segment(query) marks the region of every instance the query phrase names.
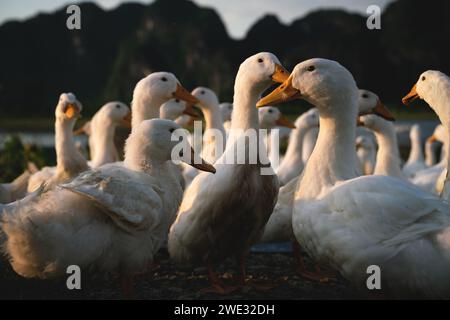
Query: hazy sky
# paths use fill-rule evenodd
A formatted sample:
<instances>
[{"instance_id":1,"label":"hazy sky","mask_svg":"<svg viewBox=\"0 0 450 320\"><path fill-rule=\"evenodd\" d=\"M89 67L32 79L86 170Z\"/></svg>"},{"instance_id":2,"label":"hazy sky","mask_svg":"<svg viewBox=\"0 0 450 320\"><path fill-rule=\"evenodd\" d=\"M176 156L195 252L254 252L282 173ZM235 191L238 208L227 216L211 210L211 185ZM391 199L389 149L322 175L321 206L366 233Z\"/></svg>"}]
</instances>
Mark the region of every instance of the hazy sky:
<instances>
[{"instance_id":1,"label":"hazy sky","mask_svg":"<svg viewBox=\"0 0 450 320\"><path fill-rule=\"evenodd\" d=\"M250 26L259 18L266 13L274 13L283 21L287 23L296 18L300 17L313 10L325 7L340 8L365 13L368 6L374 4L384 8L386 4L395 0L193 0L201 6L215 7L225 22L228 30L231 35L235 37L243 37ZM85 2L83 1L47 0L0 0L0 24L7 20L14 19L22 19L33 15L40 11L46 12L50 12L69 3ZM95 0L104 8L112 8L123 2L128 2L121 0ZM132 0L136 2L150 3L153 0Z\"/></svg>"}]
</instances>

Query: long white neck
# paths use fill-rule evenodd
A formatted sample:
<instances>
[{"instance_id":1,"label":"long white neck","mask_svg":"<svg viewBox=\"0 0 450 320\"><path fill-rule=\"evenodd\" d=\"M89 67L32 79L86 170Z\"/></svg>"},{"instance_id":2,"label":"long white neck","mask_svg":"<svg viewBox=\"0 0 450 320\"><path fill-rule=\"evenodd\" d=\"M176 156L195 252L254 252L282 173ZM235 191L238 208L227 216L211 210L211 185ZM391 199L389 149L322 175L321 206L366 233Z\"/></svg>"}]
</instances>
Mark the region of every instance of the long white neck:
<instances>
[{"instance_id":1,"label":"long white neck","mask_svg":"<svg viewBox=\"0 0 450 320\"><path fill-rule=\"evenodd\" d=\"M92 158L92 166L97 167L105 164L114 162L119 160L118 153L114 141L114 136L116 128L116 124L109 119L104 120L102 119L95 119L92 123L92 131L90 139L95 146L95 152Z\"/></svg>"},{"instance_id":2,"label":"long white neck","mask_svg":"<svg viewBox=\"0 0 450 320\"><path fill-rule=\"evenodd\" d=\"M57 172L60 174L64 174L71 177L83 171L88 169L86 159L80 154L75 145L73 137L73 129L76 121L66 121L57 118L55 122L55 145L57 161Z\"/></svg>"},{"instance_id":3,"label":"long white neck","mask_svg":"<svg viewBox=\"0 0 450 320\"><path fill-rule=\"evenodd\" d=\"M446 144L445 142L443 146L443 150L445 153L445 155L442 160L447 162L447 171L446 178L444 183L444 187L442 193L442 198L450 202L450 182L449 178L450 166L450 159L449 152L450 144L450 138L448 138L449 140ZM446 127L448 136L447 137L450 137L450 126L449 123L444 124Z\"/></svg>"},{"instance_id":4,"label":"long white neck","mask_svg":"<svg viewBox=\"0 0 450 320\"><path fill-rule=\"evenodd\" d=\"M317 143L305 168L302 180L302 185L307 185L309 188L301 188L302 197L315 197L325 188L333 186L336 182L351 179L357 177L355 143L357 107L357 101L356 96L349 101L350 105L342 106L337 110L346 110L345 113L338 113L332 116L324 116L320 113L320 128Z\"/></svg>"},{"instance_id":5,"label":"long white neck","mask_svg":"<svg viewBox=\"0 0 450 320\"><path fill-rule=\"evenodd\" d=\"M159 118L159 111L161 104L165 102L153 97L148 98L144 100L139 97L134 97L132 104L132 131L139 126L139 124L145 120Z\"/></svg>"},{"instance_id":6,"label":"long white neck","mask_svg":"<svg viewBox=\"0 0 450 320\"><path fill-rule=\"evenodd\" d=\"M426 144L425 145L425 162L427 166L433 166L436 162L436 155L433 143L427 140Z\"/></svg>"},{"instance_id":7,"label":"long white neck","mask_svg":"<svg viewBox=\"0 0 450 320\"><path fill-rule=\"evenodd\" d=\"M386 127L379 131L374 131L377 140L378 146L378 151L376 159L376 164L374 172L374 175L383 175L395 177L403 179L405 178L402 172L400 165L401 162L398 148L397 139L396 133L393 125L389 124L391 125L386 125Z\"/></svg>"},{"instance_id":8,"label":"long white neck","mask_svg":"<svg viewBox=\"0 0 450 320\"><path fill-rule=\"evenodd\" d=\"M295 159L295 161L303 163L303 147L306 134L310 128L304 126L300 126L292 131L289 138L289 143L285 155L284 159ZM281 165L283 165L283 161Z\"/></svg>"},{"instance_id":9,"label":"long white neck","mask_svg":"<svg viewBox=\"0 0 450 320\"><path fill-rule=\"evenodd\" d=\"M415 133L411 135L411 149L407 163L410 163L419 161L423 162L424 158L421 144L421 140L419 135Z\"/></svg>"}]
</instances>

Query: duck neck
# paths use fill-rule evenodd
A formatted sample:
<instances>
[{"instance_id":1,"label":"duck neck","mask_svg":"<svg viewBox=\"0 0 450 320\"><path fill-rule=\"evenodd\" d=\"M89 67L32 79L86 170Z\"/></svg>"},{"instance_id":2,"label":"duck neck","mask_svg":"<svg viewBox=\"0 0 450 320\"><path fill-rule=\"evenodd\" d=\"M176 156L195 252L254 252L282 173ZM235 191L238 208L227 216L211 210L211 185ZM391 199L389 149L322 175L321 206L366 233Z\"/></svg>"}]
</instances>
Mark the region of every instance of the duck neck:
<instances>
[{"instance_id":1,"label":"duck neck","mask_svg":"<svg viewBox=\"0 0 450 320\"><path fill-rule=\"evenodd\" d=\"M378 150L376 160L376 164L374 172L375 175L383 175L401 178L403 178L402 171L400 167L400 159L398 147L396 134L393 125L389 124L387 127L382 130L373 131L377 140L378 146Z\"/></svg>"},{"instance_id":2,"label":"duck neck","mask_svg":"<svg viewBox=\"0 0 450 320\"><path fill-rule=\"evenodd\" d=\"M114 162L119 160L118 153L116 147L114 143L114 137L116 126L111 120L104 121L93 123L94 127L92 133L92 139L96 146L96 151L93 156L92 161L92 166L97 167L102 165L108 163Z\"/></svg>"},{"instance_id":3,"label":"duck neck","mask_svg":"<svg viewBox=\"0 0 450 320\"><path fill-rule=\"evenodd\" d=\"M436 162L436 156L433 143L429 141L427 141L425 145L425 161L426 165L430 167L434 165Z\"/></svg>"},{"instance_id":4,"label":"duck neck","mask_svg":"<svg viewBox=\"0 0 450 320\"><path fill-rule=\"evenodd\" d=\"M159 111L161 104L165 102L153 97L147 97L147 99L143 99L134 97L132 104L132 131L140 125L143 121L151 119L159 118Z\"/></svg>"},{"instance_id":5,"label":"duck neck","mask_svg":"<svg viewBox=\"0 0 450 320\"><path fill-rule=\"evenodd\" d=\"M355 146L357 106L356 99L351 99L351 106L336 108L331 108L337 110L346 110L346 113L339 113L329 116L324 116L320 113L320 128L317 142L309 160L307 163L302 180L311 187L301 189L301 193L306 197L317 196L323 188L327 188L333 186L336 182L351 179L357 176L356 171L356 153ZM331 109L325 106L324 110Z\"/></svg>"},{"instance_id":6,"label":"duck neck","mask_svg":"<svg viewBox=\"0 0 450 320\"><path fill-rule=\"evenodd\" d=\"M205 130L212 129L220 130L220 131L224 132L224 128L222 118L221 112L218 104L213 104L209 106L207 107L209 108L202 108L202 112L204 115L206 124L205 129Z\"/></svg>"},{"instance_id":7,"label":"duck neck","mask_svg":"<svg viewBox=\"0 0 450 320\"><path fill-rule=\"evenodd\" d=\"M244 88L239 88L238 84L238 80L235 87L234 102L234 110L232 116L231 125L231 129L240 129L245 131L249 129L259 129L259 124L258 111L256 107L256 103L260 97L260 92L254 88L249 90Z\"/></svg>"},{"instance_id":8,"label":"duck neck","mask_svg":"<svg viewBox=\"0 0 450 320\"><path fill-rule=\"evenodd\" d=\"M57 171L60 173L64 173L69 176L75 175L87 169L87 165L86 160L78 151L75 145L73 134L73 129L75 124L75 120L67 121L60 119L56 119L55 126L55 145L57 161Z\"/></svg>"},{"instance_id":9,"label":"duck neck","mask_svg":"<svg viewBox=\"0 0 450 320\"><path fill-rule=\"evenodd\" d=\"M309 128L301 125L297 128L293 130L292 131L290 135L289 142L285 155L285 158L291 159L295 159L296 162L303 162L303 146L306 134L308 132Z\"/></svg>"},{"instance_id":10,"label":"duck neck","mask_svg":"<svg viewBox=\"0 0 450 320\"><path fill-rule=\"evenodd\" d=\"M412 134L414 135L411 135L411 149L409 157L407 161L408 162L424 161L423 153L421 145L420 137L416 134Z\"/></svg>"},{"instance_id":11,"label":"duck neck","mask_svg":"<svg viewBox=\"0 0 450 320\"><path fill-rule=\"evenodd\" d=\"M450 202L450 178L449 180L450 174L449 176L450 168L450 160L449 151L450 141L448 141L443 145L443 149L445 153L445 154L444 158L447 163L447 171L443 189L442 194L442 198ZM446 123L443 125L445 125L447 132L447 137L450 137L450 123Z\"/></svg>"}]
</instances>

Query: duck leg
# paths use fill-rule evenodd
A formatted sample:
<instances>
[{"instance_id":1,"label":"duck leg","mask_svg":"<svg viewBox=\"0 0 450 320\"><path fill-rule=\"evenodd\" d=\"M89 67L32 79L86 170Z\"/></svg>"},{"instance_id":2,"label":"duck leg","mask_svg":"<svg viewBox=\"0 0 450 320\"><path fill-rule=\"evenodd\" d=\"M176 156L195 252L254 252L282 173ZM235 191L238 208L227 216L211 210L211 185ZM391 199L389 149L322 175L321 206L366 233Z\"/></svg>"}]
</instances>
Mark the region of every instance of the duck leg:
<instances>
[{"instance_id":1,"label":"duck leg","mask_svg":"<svg viewBox=\"0 0 450 320\"><path fill-rule=\"evenodd\" d=\"M237 257L237 262L239 270L239 274L236 280L238 284L239 287L244 288L248 288L246 287L252 288L258 291L267 291L274 288L274 287L273 283L261 282L257 282L254 280L247 279L246 269L245 266L245 262L247 254L243 254Z\"/></svg>"},{"instance_id":2,"label":"duck leg","mask_svg":"<svg viewBox=\"0 0 450 320\"><path fill-rule=\"evenodd\" d=\"M333 274L323 271L316 263L315 268L315 272L311 272L307 270L304 260L301 253L301 247L299 243L294 239L292 243L293 254L297 264L296 269L298 275L303 278L311 281L325 283L335 278Z\"/></svg>"},{"instance_id":3,"label":"duck leg","mask_svg":"<svg viewBox=\"0 0 450 320\"><path fill-rule=\"evenodd\" d=\"M229 286L225 285L222 281L216 274L213 269L213 265L209 260L207 263L208 276L211 284L211 288L206 288L201 290L201 293L214 293L224 295L231 293L237 289L236 287Z\"/></svg>"}]
</instances>

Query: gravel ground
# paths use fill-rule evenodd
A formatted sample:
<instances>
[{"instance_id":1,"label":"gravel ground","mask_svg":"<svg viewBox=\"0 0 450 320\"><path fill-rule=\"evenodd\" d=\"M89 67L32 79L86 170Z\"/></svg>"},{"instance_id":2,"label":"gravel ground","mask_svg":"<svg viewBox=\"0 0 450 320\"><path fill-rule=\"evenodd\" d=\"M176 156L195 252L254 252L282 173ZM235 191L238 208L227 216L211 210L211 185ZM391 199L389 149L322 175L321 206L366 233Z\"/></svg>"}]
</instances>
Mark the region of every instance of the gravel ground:
<instances>
[{"instance_id":1,"label":"gravel ground","mask_svg":"<svg viewBox=\"0 0 450 320\"><path fill-rule=\"evenodd\" d=\"M247 263L248 276L256 280L269 281L274 284L274 288L264 292L246 288L227 295L220 295L209 293L200 293L201 289L208 287L209 283L206 276L206 268L185 268L174 265L170 260L166 252L160 252L157 257L158 267L144 276L139 276L135 282L137 299L196 299L315 299L350 299L358 297L356 292L341 278L325 283L311 282L298 277L294 270L294 260L290 253L250 253ZM75 290L71 291L66 288L66 278L50 280L29 280L19 277L10 267L8 262L3 259L0 263L0 299L121 299L122 297L118 279L112 277L101 279L82 274L82 290ZM218 271L227 281L231 273L235 272L234 263L230 261L224 264ZM305 256L306 263L311 265L311 261Z\"/></svg>"}]
</instances>

